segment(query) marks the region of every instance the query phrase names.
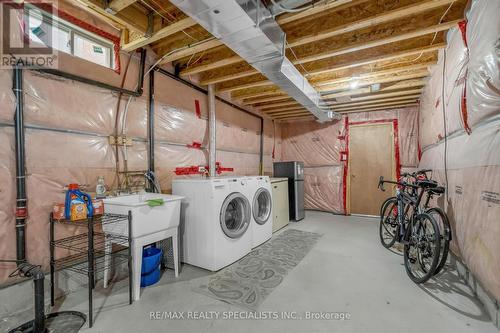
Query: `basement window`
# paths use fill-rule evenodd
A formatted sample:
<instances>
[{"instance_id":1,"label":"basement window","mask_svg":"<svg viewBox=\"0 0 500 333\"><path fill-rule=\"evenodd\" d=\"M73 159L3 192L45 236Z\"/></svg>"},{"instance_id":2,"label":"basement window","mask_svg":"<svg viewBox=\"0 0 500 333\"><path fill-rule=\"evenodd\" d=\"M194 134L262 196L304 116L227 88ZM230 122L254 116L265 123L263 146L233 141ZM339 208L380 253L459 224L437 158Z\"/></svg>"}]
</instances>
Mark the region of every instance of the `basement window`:
<instances>
[{"instance_id":1,"label":"basement window","mask_svg":"<svg viewBox=\"0 0 500 333\"><path fill-rule=\"evenodd\" d=\"M59 51L75 56L105 67L114 69L115 66L114 61L114 42L86 30L70 22L55 16L45 11L33 6L26 6L27 14L29 21L29 34L30 44L34 45L42 43L51 46ZM52 31L52 39L49 34Z\"/></svg>"}]
</instances>

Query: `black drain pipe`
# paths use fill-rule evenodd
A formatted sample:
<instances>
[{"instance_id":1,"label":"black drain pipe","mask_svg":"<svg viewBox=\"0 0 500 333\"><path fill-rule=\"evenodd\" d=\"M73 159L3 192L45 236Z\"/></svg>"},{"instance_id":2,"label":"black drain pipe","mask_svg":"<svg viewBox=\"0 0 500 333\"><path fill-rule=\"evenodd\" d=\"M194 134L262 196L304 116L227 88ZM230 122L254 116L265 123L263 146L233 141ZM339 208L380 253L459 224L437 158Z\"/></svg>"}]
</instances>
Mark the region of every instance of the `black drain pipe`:
<instances>
[{"instance_id":1,"label":"black drain pipe","mask_svg":"<svg viewBox=\"0 0 500 333\"><path fill-rule=\"evenodd\" d=\"M25 150L24 115L23 109L24 107L23 84L23 73L21 68L16 66L13 71L13 90L16 100L16 106L14 119L15 125L15 143L16 165L16 191L17 189L15 219L16 217L16 253L18 262L23 262L26 260L25 245L26 234L25 233L25 229L27 214L26 183L25 174Z\"/></svg>"},{"instance_id":2,"label":"black drain pipe","mask_svg":"<svg viewBox=\"0 0 500 333\"><path fill-rule=\"evenodd\" d=\"M15 214L16 220L16 247L17 263L18 267L16 273L20 276L32 278L34 283L34 296L35 318L33 322L33 333L41 333L45 332L44 293L44 273L39 266L30 264L26 262L26 254L25 250L26 236L27 203L26 190L25 149L24 107L23 88L23 69L17 66L13 69L13 92L16 99L15 120L15 143L16 165L16 210Z\"/></svg>"},{"instance_id":3,"label":"black drain pipe","mask_svg":"<svg viewBox=\"0 0 500 333\"><path fill-rule=\"evenodd\" d=\"M152 179L155 170L154 151L154 75L155 71L150 69L149 73L148 100L147 129L148 160L148 174L151 176L148 179L148 185L151 192L155 192L155 186L153 178Z\"/></svg>"}]
</instances>

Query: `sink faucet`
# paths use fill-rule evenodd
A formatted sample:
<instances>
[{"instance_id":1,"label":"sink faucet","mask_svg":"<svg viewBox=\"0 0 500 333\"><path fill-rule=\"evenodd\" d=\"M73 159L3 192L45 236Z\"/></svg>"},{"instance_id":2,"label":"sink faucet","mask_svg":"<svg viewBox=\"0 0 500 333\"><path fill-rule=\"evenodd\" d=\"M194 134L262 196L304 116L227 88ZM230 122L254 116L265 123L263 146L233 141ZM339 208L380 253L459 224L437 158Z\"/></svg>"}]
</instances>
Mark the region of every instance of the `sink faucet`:
<instances>
[{"instance_id":1,"label":"sink faucet","mask_svg":"<svg viewBox=\"0 0 500 333\"><path fill-rule=\"evenodd\" d=\"M157 193L161 193L161 190L159 182L155 175L156 174L152 171L147 171L144 175L147 181L151 184L153 188L153 192Z\"/></svg>"}]
</instances>

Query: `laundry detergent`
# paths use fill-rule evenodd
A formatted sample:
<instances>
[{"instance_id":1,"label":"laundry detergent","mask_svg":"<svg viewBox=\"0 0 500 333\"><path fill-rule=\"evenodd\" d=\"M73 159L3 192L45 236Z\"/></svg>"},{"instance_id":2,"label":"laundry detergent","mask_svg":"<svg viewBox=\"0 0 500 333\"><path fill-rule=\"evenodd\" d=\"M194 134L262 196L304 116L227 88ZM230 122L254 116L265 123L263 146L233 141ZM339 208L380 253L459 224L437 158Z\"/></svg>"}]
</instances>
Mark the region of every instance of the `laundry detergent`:
<instances>
[{"instance_id":1,"label":"laundry detergent","mask_svg":"<svg viewBox=\"0 0 500 333\"><path fill-rule=\"evenodd\" d=\"M65 219L73 221L78 220L85 219L93 216L93 206L91 197L86 193L82 192L79 188L78 184L69 184L68 189L66 193L65 208Z\"/></svg>"}]
</instances>

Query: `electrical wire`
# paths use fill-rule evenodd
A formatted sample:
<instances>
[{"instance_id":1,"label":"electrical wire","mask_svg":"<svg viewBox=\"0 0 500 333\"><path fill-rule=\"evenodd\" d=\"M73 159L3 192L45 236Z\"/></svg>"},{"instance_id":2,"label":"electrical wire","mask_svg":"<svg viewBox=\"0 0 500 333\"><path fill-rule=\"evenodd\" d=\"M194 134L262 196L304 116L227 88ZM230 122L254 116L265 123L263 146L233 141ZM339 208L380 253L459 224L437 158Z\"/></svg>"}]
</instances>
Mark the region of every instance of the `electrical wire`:
<instances>
[{"instance_id":1,"label":"electrical wire","mask_svg":"<svg viewBox=\"0 0 500 333\"><path fill-rule=\"evenodd\" d=\"M398 62L395 63L391 63L381 67L382 68L383 68L400 64L411 63L412 63L418 60L422 57L425 52L423 50L415 59ZM444 18L449 11L456 0L455 0L453 1L452 1L443 14L440 18L438 24L441 24ZM433 38L430 43L429 46L433 45L434 42L437 36L438 32L435 32Z\"/></svg>"},{"instance_id":2,"label":"electrical wire","mask_svg":"<svg viewBox=\"0 0 500 333\"><path fill-rule=\"evenodd\" d=\"M160 12L159 11L144 0L141 0L141 2L147 6L149 8L156 13L161 17L170 23L172 23L174 20L175 22L175 17L171 17L171 19L169 19L166 17ZM183 33L190 38L196 41L200 40L196 38L191 35L184 30L181 30L182 34ZM163 7L153 0L149 0L151 1L162 10L166 13L169 14L167 10L163 8Z\"/></svg>"}]
</instances>

